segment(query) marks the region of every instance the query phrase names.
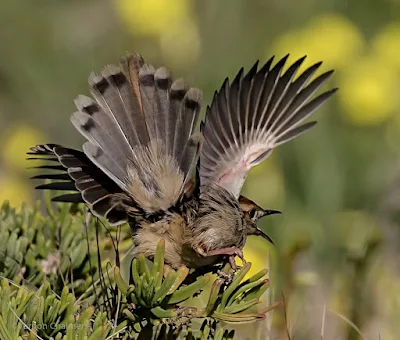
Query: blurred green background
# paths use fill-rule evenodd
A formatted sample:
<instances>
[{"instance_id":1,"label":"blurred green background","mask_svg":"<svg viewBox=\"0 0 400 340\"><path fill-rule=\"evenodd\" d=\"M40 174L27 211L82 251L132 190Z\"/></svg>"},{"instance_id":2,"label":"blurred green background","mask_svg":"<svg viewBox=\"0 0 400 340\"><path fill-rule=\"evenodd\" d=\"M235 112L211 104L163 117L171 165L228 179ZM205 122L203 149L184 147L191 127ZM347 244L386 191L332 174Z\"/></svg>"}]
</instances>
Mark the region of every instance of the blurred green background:
<instances>
[{"instance_id":1,"label":"blurred green background","mask_svg":"<svg viewBox=\"0 0 400 340\"><path fill-rule=\"evenodd\" d=\"M183 77L204 91L204 105L208 103L227 75L232 79L243 65L248 70L258 58L262 63L274 54L278 58L290 52L290 61L307 54L307 65L320 60L324 61L321 72L333 68L337 70L330 85L341 89L317 114L319 124L307 134L280 148L263 164L252 170L243 192L263 207L282 210L285 215L266 218L261 224L277 243L274 250L261 240L250 238L245 250L247 260L257 263L256 270L269 265L274 300L284 300L287 308L280 308L264 324L243 328L240 338L261 338L286 339L288 332L292 339L400 339L400 230L399 226L400 180L400 0L302 0L243 0L207 1L181 0L36 0L0 1L0 202L8 198L15 207L24 201L31 204L42 195L33 191L24 155L29 147L40 143L53 142L79 148L83 140L68 121L74 109L73 100L78 93L88 94L86 77L93 70L99 72L105 64L118 62L120 57L128 51L139 51L149 63L168 66L176 77Z\"/></svg>"}]
</instances>

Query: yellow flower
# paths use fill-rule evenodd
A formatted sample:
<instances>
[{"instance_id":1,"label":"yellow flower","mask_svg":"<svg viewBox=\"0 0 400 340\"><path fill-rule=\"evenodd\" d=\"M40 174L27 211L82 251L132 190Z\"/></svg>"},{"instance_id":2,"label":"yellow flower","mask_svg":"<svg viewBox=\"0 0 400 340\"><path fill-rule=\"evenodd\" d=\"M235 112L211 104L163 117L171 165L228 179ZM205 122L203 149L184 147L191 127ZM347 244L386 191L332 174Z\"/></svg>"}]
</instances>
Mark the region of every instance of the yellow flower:
<instances>
[{"instance_id":1,"label":"yellow flower","mask_svg":"<svg viewBox=\"0 0 400 340\"><path fill-rule=\"evenodd\" d=\"M383 28L374 38L372 41L373 52L380 61L397 69L397 71L400 71L400 23L391 23Z\"/></svg>"},{"instance_id":2,"label":"yellow flower","mask_svg":"<svg viewBox=\"0 0 400 340\"><path fill-rule=\"evenodd\" d=\"M360 54L364 46L364 38L356 26L348 19L340 15L328 13L311 21L303 28L297 28L292 31L286 33L278 38L273 46L272 52L280 56L290 53L288 64L305 55L309 56L302 66L301 71L318 61L323 60L326 68L339 68L344 66L351 60ZM271 54L270 49L267 54Z\"/></svg>"},{"instance_id":3,"label":"yellow flower","mask_svg":"<svg viewBox=\"0 0 400 340\"><path fill-rule=\"evenodd\" d=\"M160 48L166 63L172 68L184 68L189 66L196 61L200 50L200 38L197 26L191 16L190 5L190 0L116 0L116 9L118 14L130 32L136 35L142 35L154 37L159 39Z\"/></svg>"},{"instance_id":4,"label":"yellow flower","mask_svg":"<svg viewBox=\"0 0 400 340\"><path fill-rule=\"evenodd\" d=\"M128 28L133 34L140 35L140 34L157 37L166 30L173 30L179 23L183 19L188 16L188 0L116 0L115 2L117 14L119 15Z\"/></svg>"},{"instance_id":5,"label":"yellow flower","mask_svg":"<svg viewBox=\"0 0 400 340\"><path fill-rule=\"evenodd\" d=\"M315 55L324 60L332 67L339 68L347 65L348 61L358 56L361 52L364 46L364 38L356 26L351 21L344 17L334 14L327 14L312 21L306 31L307 35L306 41L310 44L306 47L310 49L310 55L314 56Z\"/></svg>"},{"instance_id":6,"label":"yellow flower","mask_svg":"<svg viewBox=\"0 0 400 340\"><path fill-rule=\"evenodd\" d=\"M18 207L24 202L29 205L32 204L32 194L28 186L22 181L17 178L12 176L8 176L7 174L2 174L0 178L0 204L5 201L8 200L11 206Z\"/></svg>"},{"instance_id":7,"label":"yellow flower","mask_svg":"<svg viewBox=\"0 0 400 340\"><path fill-rule=\"evenodd\" d=\"M9 169L24 170L27 166L31 165L26 159L26 152L29 151L29 147L31 147L45 140L45 136L40 132L30 127L22 125L13 126L6 131L3 136L1 145L0 154L4 162Z\"/></svg>"},{"instance_id":8,"label":"yellow flower","mask_svg":"<svg viewBox=\"0 0 400 340\"><path fill-rule=\"evenodd\" d=\"M346 119L350 122L359 125L376 125L390 118L396 107L397 94L398 90L396 85L397 77L387 64L381 62L374 58L366 57L353 64L343 74L339 84L338 98L343 110Z\"/></svg>"}]
</instances>

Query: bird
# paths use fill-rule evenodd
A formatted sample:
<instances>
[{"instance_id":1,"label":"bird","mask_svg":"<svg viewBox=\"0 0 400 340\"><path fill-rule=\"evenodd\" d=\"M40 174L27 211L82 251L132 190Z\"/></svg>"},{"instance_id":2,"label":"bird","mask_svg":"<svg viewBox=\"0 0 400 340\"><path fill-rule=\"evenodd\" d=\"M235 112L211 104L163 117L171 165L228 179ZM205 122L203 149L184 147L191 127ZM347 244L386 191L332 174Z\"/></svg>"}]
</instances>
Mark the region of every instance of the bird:
<instances>
[{"instance_id":1,"label":"bird","mask_svg":"<svg viewBox=\"0 0 400 340\"><path fill-rule=\"evenodd\" d=\"M183 265L189 268L198 268L228 261L235 266L235 256L245 261L242 250L249 235L258 235L273 243L271 238L256 225L259 218L281 212L262 208L240 193L250 169L267 159L275 148L303 134L315 125L316 121L304 122L338 90L334 88L316 94L332 75L333 69L314 77L322 62L315 63L301 72L305 56L288 65L289 54L274 63L274 56L259 68L259 60L245 74L243 66L231 83L227 77L205 110L205 118L200 123L200 131L196 130L202 105L202 90L191 86L182 78L175 79L165 66L157 68L146 62L139 53L129 53L121 58L119 65L107 65L100 74L90 73L88 80L91 96L79 95L75 100L76 111L71 116L72 125L86 139L81 151L56 144L40 144L29 149L28 159L40 159L49 162L35 167L44 172L31 178L46 180L45 184L38 185L36 189L68 191L51 199L57 202L85 203L93 215L104 219L113 226L129 223L134 247L134 255L142 254L153 260L159 240L165 240L165 263L176 269Z\"/></svg>"}]
</instances>

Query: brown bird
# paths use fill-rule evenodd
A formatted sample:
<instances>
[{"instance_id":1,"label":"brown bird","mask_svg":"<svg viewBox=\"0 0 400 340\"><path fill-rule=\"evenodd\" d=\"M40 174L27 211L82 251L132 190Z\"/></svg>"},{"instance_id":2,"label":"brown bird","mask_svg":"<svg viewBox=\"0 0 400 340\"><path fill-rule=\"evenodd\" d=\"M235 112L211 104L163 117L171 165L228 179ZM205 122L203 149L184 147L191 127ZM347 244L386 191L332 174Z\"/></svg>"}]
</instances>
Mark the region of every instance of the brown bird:
<instances>
[{"instance_id":1,"label":"brown bird","mask_svg":"<svg viewBox=\"0 0 400 340\"><path fill-rule=\"evenodd\" d=\"M198 88L189 88L183 79L173 80L165 66L157 69L145 62L139 54L131 54L121 60L120 66L108 65L100 75L91 74L88 79L92 98L81 95L75 99L77 110L71 117L72 124L87 140L80 151L53 144L37 145L29 153L49 161L54 161L57 165L43 165L36 168L59 170L60 172L35 176L34 178L56 180L50 184L38 185L37 189L66 190L76 192L54 197L53 201L86 203L94 215L105 218L112 226L126 222L130 224L136 254L142 253L149 258L153 258L158 241L163 238L166 243L165 261L175 268L183 264L193 268L214 264L226 255L232 264L235 256L243 257L242 250L248 235L259 235L271 240L256 224L259 218L279 211L265 210L239 194L250 169L267 158L276 147L300 135L316 124L315 122L302 123L334 93L336 88L315 96L316 91L328 80L333 70L310 80L321 64L314 64L296 77L305 56L283 71L288 55L273 65L273 57L258 70L258 61L245 76L242 68L231 84L227 78L206 110L205 120L200 125L200 132L194 132L200 111L202 93Z\"/></svg>"}]
</instances>

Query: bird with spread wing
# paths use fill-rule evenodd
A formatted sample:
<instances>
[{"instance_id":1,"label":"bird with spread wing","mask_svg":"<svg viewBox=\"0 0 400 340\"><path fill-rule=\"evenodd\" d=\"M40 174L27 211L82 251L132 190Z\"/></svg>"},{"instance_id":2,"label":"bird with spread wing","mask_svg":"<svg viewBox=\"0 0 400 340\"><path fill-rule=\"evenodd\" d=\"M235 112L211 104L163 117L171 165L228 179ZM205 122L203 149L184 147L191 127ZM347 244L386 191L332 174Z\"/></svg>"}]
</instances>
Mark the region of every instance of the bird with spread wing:
<instances>
[{"instance_id":1,"label":"bird with spread wing","mask_svg":"<svg viewBox=\"0 0 400 340\"><path fill-rule=\"evenodd\" d=\"M36 187L40 189L63 190L69 192L52 199L59 202L86 203L94 215L106 219L112 226L129 222L136 254L142 253L149 258L154 257L156 246L161 239L165 239L165 261L174 268L184 265L193 268L214 264L226 256L234 266L234 256L243 257L242 250L248 235L258 235L273 241L256 225L258 218L279 212L275 210L265 210L239 194L250 169L265 160L276 147L302 134L315 125L315 121L303 123L337 90L333 89L314 95L330 77L333 70L312 78L322 63L317 63L298 74L305 57L298 60L283 71L288 55L273 65L273 57L258 70L258 62L245 75L242 68L231 83L226 79L206 110L205 119L200 125L200 133L195 131L201 107L202 92L196 88L189 87L183 79L174 80L166 67L155 68L146 63L139 54L130 54L122 59L119 66L109 65L98 75L92 73L89 77L90 97L79 95L75 101L77 111L71 115L71 123L86 139L81 151L54 144L36 145L28 153L33 160L39 158L50 162L36 168L56 170L33 177L52 181Z\"/></svg>"}]
</instances>

